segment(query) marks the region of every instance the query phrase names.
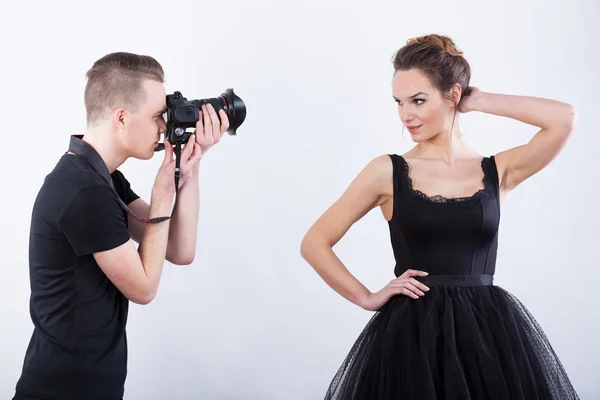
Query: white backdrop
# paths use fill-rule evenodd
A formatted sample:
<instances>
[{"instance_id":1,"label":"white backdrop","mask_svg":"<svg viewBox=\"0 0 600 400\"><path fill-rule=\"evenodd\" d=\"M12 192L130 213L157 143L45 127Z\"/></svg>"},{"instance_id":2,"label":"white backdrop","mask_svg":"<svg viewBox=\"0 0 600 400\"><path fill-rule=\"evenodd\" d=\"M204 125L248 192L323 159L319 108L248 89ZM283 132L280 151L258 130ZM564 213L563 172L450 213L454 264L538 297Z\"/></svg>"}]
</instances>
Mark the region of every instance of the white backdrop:
<instances>
[{"instance_id":1,"label":"white backdrop","mask_svg":"<svg viewBox=\"0 0 600 400\"><path fill-rule=\"evenodd\" d=\"M518 296L530 308L546 332L583 399L600 399L599 301L596 292L600 279L598 185L600 33L596 23L600 5L592 0L549 4L541 1L464 2L432 1L422 2L376 1L351 4L346 1L159 1L97 2L0 0L1 101L3 150L0 158L2 227L0 241L2 275L0 286L0 398L11 398L33 327L29 318L28 235L31 208L41 182L67 147L70 134L84 132L83 75L96 59L111 51L130 51L156 56L167 72L167 91L181 90L188 98L215 97L232 86L248 105L248 116L237 137L227 137L207 154L201 167L201 207L197 259L189 268L166 265L157 298L148 306L132 305L128 328L130 357L126 399L220 399L301 400L323 398L328 383L371 314L349 303L328 288L299 256L300 241L311 224L343 191L368 160L383 153L403 153L413 145L407 133L403 136L391 92L392 56L408 37L434 32L451 35L473 66L472 84L485 91L551 97L575 104L580 114L578 129L562 153L548 168L511 193L504 205L496 282ZM393 278L393 259L386 223L376 209L352 228L335 249L348 268L374 292ZM517 122L481 114L462 116L461 128L481 154L490 154L527 142L537 129ZM139 194L148 198L162 154L149 162L129 161L122 169Z\"/></svg>"}]
</instances>

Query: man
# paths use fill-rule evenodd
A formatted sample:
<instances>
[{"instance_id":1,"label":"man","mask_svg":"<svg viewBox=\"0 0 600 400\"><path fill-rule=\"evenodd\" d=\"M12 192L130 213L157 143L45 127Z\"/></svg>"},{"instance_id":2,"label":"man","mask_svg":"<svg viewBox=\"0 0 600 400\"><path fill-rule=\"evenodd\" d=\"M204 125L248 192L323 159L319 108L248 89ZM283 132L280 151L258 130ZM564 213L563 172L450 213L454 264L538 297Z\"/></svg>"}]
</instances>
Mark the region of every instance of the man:
<instances>
[{"instance_id":1,"label":"man","mask_svg":"<svg viewBox=\"0 0 600 400\"><path fill-rule=\"evenodd\" d=\"M166 107L163 68L153 57L124 53L112 53L98 60L88 72L85 93L87 128L83 137L72 136L69 151L62 156L41 187L33 208L30 238L30 278L31 290L30 309L34 330L25 357L21 376L16 386L15 399L119 399L123 397L127 368L127 342L125 329L129 302L148 304L155 297L165 259L174 264L189 264L194 260L199 209L198 171L200 160L207 150L219 141L230 123L222 109L218 115L212 107L204 107L195 133L181 151L180 180L176 211L172 218L155 223L144 223L148 219L171 216L175 195L175 161L172 146L165 142L165 158L156 176L149 204L137 196L124 176L116 169L129 158L150 159L166 126L163 117Z\"/></svg>"}]
</instances>

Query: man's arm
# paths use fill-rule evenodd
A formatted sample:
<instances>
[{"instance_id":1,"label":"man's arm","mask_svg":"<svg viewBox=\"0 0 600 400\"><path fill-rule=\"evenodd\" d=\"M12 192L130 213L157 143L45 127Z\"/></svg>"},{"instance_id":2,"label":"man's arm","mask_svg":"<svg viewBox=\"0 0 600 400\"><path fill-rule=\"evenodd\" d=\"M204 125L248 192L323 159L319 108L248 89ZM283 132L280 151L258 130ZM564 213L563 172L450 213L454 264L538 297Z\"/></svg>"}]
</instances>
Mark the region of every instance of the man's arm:
<instances>
[{"instance_id":1,"label":"man's arm","mask_svg":"<svg viewBox=\"0 0 600 400\"><path fill-rule=\"evenodd\" d=\"M77 256L86 256L93 255L99 267L124 296L134 303L143 304L150 303L156 294L164 262L170 221L153 224L147 228L141 244L136 250L125 223L122 210L113 191L107 185L96 185L81 190L68 205L60 219L60 226ZM173 194L152 196L149 217L158 217L170 212L173 200Z\"/></svg>"},{"instance_id":2,"label":"man's arm","mask_svg":"<svg viewBox=\"0 0 600 400\"><path fill-rule=\"evenodd\" d=\"M153 300L157 292L164 264L166 249L166 245L170 224L170 220L148 226L137 251L131 240L115 249L94 253L95 260L104 273L126 298L137 304L147 304ZM161 217L170 211L171 202L166 201L155 201L150 208L149 218Z\"/></svg>"},{"instance_id":3,"label":"man's arm","mask_svg":"<svg viewBox=\"0 0 600 400\"><path fill-rule=\"evenodd\" d=\"M205 153L213 146L218 143L229 127L229 121L227 115L223 109L219 110L218 116L211 104L204 104L201 109L201 117L197 122L195 134L191 136L182 153L182 159L189 157L194 160L181 169L181 182L184 182L177 195L177 208L171 220L166 257L169 262L178 265L187 265L192 263L195 257L199 211L199 185L198 180L200 160ZM130 234L138 244L143 240L147 226L130 217L129 222ZM150 206L142 199L137 199L128 206L140 217L147 218Z\"/></svg>"},{"instance_id":4,"label":"man's arm","mask_svg":"<svg viewBox=\"0 0 600 400\"><path fill-rule=\"evenodd\" d=\"M177 199L177 206L175 213L171 219L167 242L166 256L166 260L175 265L188 265L192 263L195 257L197 237L197 231L199 215L199 194L198 171L197 167L189 180L185 182L178 192ZM131 237L138 243L142 243L149 225L140 222L130 216L128 225ZM128 205L130 209L138 216L145 219L149 217L150 207L147 202L139 198ZM163 215L170 215L171 211L170 209Z\"/></svg>"}]
</instances>

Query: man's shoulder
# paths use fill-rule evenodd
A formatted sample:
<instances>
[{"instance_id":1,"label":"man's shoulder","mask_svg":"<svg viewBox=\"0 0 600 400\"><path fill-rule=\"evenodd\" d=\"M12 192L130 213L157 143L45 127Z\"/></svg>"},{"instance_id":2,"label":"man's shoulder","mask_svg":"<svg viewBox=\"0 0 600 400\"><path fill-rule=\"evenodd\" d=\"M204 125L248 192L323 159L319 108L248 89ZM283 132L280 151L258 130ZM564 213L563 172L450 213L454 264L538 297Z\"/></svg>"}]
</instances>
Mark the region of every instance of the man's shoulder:
<instances>
[{"instance_id":1,"label":"man's shoulder","mask_svg":"<svg viewBox=\"0 0 600 400\"><path fill-rule=\"evenodd\" d=\"M92 186L103 186L110 187L108 183L83 159L74 155L65 154L61 158L51 172L45 178L43 185L44 189L55 191L67 195L76 193L83 189Z\"/></svg>"},{"instance_id":2,"label":"man's shoulder","mask_svg":"<svg viewBox=\"0 0 600 400\"><path fill-rule=\"evenodd\" d=\"M55 166L46 176L39 190L34 206L34 214L36 211L44 213L49 212L53 214L61 214L61 210L68 206L75 198L87 192L91 192L93 187L95 191L101 190L112 191L108 183L81 158L73 155L65 154L60 159Z\"/></svg>"},{"instance_id":3,"label":"man's shoulder","mask_svg":"<svg viewBox=\"0 0 600 400\"><path fill-rule=\"evenodd\" d=\"M91 168L85 161L73 156L64 156L46 177L35 200L31 216L31 234L34 239L33 245L38 253L48 246L54 246L45 238L58 239L68 239L71 243L77 254L91 254L98 248L103 248L113 245L113 240L122 242L129 239L126 229L126 220L117 195L110 185Z\"/></svg>"}]
</instances>

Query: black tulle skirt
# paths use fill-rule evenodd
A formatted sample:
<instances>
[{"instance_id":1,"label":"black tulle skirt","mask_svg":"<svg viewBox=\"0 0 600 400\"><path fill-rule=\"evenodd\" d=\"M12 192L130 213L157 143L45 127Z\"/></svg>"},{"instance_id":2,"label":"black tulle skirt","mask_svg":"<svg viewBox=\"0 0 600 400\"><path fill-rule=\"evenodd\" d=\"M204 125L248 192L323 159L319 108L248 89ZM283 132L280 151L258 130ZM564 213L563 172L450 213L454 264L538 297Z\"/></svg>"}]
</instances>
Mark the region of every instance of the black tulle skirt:
<instances>
[{"instance_id":1,"label":"black tulle skirt","mask_svg":"<svg viewBox=\"0 0 600 400\"><path fill-rule=\"evenodd\" d=\"M562 365L541 328L530 313L516 297L498 286L491 285L469 286L430 286L431 290L417 300L404 296L395 296L373 316L356 341L331 383L324 399L331 400L455 400L508 400L564 400L579 399Z\"/></svg>"}]
</instances>

